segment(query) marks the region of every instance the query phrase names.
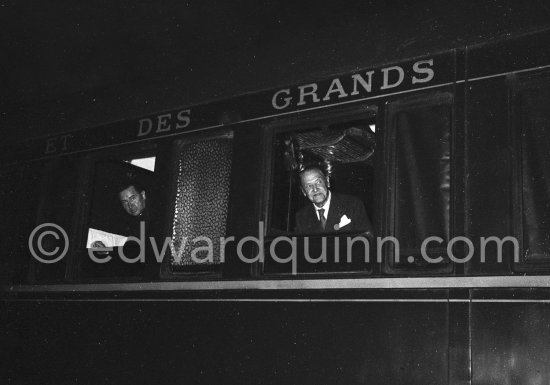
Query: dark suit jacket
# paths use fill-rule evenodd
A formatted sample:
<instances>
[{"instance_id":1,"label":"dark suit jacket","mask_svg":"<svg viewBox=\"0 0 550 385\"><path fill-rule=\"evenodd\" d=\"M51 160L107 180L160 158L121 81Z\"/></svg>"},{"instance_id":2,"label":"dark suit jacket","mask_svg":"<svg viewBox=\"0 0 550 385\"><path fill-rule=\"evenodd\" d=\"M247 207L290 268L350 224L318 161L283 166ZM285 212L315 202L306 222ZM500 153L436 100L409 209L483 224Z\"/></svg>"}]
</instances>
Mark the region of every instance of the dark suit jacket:
<instances>
[{"instance_id":1,"label":"dark suit jacket","mask_svg":"<svg viewBox=\"0 0 550 385\"><path fill-rule=\"evenodd\" d=\"M315 211L312 203L309 203L296 213L296 233L308 233L312 234L319 233L329 233L355 231L363 231L372 233L372 226L362 202L358 199L349 195L339 194L331 192L331 201L325 229L323 229ZM352 221L340 229L335 229L335 225L339 224L343 215L346 215Z\"/></svg>"}]
</instances>

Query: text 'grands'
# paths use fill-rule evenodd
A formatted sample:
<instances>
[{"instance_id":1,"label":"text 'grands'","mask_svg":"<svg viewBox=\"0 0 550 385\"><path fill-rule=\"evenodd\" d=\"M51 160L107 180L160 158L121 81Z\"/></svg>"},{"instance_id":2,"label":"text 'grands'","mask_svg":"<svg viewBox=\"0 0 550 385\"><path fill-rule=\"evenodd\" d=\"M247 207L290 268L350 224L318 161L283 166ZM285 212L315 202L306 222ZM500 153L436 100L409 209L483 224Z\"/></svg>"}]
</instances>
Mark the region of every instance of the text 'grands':
<instances>
[{"instance_id":1,"label":"text 'grands'","mask_svg":"<svg viewBox=\"0 0 550 385\"><path fill-rule=\"evenodd\" d=\"M433 69L433 59L414 62L411 68L404 68L401 66L391 66L355 74L345 77L335 78L328 82L320 82L307 84L293 88L282 89L273 94L272 101L272 106L278 110L282 110L292 105L299 106L309 105L323 101L334 101L347 98L371 93L395 88L407 82L411 85L422 83L427 83L433 80L435 73Z\"/></svg>"}]
</instances>

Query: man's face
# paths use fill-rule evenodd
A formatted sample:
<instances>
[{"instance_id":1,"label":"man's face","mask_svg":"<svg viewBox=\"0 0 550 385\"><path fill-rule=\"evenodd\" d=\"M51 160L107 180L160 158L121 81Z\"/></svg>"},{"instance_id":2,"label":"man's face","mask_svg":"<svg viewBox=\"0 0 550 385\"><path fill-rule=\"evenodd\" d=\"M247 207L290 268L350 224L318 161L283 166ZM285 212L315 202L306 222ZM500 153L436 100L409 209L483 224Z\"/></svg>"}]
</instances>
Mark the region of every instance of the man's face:
<instances>
[{"instance_id":1,"label":"man's face","mask_svg":"<svg viewBox=\"0 0 550 385\"><path fill-rule=\"evenodd\" d=\"M328 198L328 189L327 182L324 175L318 170L309 170L301 173L301 179L302 191L307 198L318 207L322 207Z\"/></svg>"},{"instance_id":2,"label":"man's face","mask_svg":"<svg viewBox=\"0 0 550 385\"><path fill-rule=\"evenodd\" d=\"M119 198L123 208L129 215L134 216L139 216L144 210L146 206L146 198L145 191L138 192L134 186L130 186L119 193Z\"/></svg>"}]
</instances>

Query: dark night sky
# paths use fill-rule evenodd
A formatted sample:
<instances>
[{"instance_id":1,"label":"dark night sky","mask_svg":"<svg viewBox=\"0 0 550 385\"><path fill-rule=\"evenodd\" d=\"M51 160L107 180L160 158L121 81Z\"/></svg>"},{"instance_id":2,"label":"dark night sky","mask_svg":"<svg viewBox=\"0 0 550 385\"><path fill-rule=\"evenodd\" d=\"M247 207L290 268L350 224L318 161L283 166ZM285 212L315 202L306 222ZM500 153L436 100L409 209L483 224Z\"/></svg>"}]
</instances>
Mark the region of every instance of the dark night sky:
<instances>
[{"instance_id":1,"label":"dark night sky","mask_svg":"<svg viewBox=\"0 0 550 385\"><path fill-rule=\"evenodd\" d=\"M187 1L108 1L0 2L2 65L0 104L0 126L8 141L24 139L30 132L42 135L52 130L64 131L93 126L255 91L306 81L467 44L513 32L526 32L550 27L550 5L545 1L412 1Z\"/></svg>"}]
</instances>

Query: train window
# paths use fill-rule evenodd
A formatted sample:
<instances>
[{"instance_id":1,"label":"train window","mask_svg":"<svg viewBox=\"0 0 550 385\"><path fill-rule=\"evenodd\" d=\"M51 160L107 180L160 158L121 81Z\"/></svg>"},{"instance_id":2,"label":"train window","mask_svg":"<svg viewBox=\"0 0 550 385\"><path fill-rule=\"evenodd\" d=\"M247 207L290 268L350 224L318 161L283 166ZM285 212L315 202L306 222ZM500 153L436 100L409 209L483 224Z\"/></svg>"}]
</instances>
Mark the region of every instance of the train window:
<instances>
[{"instance_id":1,"label":"train window","mask_svg":"<svg viewBox=\"0 0 550 385\"><path fill-rule=\"evenodd\" d=\"M550 114L548 107L550 100L550 90L548 76L544 79L530 80L519 92L516 99L519 109L517 116L519 126L516 131L516 135L520 157L518 164L519 187L517 191L519 212L516 222L518 237L522 251L522 257L518 269L548 269L550 263L550 154L548 150L550 146Z\"/></svg>"},{"instance_id":2,"label":"train window","mask_svg":"<svg viewBox=\"0 0 550 385\"><path fill-rule=\"evenodd\" d=\"M349 118L302 128L286 128L275 133L273 143L271 201L265 249L264 273L316 273L340 271L353 271L370 272L372 262L364 260L373 243L372 215L373 211L374 160L376 129L374 112L358 118ZM284 239L287 234L293 238ZM292 239L296 242L293 246Z\"/></svg>"},{"instance_id":3,"label":"train window","mask_svg":"<svg viewBox=\"0 0 550 385\"><path fill-rule=\"evenodd\" d=\"M75 236L74 224L79 214L77 207L81 205L82 196L78 193L81 180L79 172L79 162L77 157L69 156L60 158L55 158L46 162L42 175L42 179L40 183L41 193L38 208L37 226L42 225L58 234L54 236L45 237L42 245L47 255L41 256L45 261L54 260L55 253L48 259L47 254L56 250L63 251L67 246L67 256L54 263L43 262L33 258L29 271L29 282L59 282L65 279L73 248L72 242L67 242ZM57 230L49 227L55 226Z\"/></svg>"},{"instance_id":4,"label":"train window","mask_svg":"<svg viewBox=\"0 0 550 385\"><path fill-rule=\"evenodd\" d=\"M388 190L389 214L387 224L387 232L399 242L399 255L391 242L387 246L386 268L389 272L408 271L449 271L452 267L446 257L446 247L449 240L450 193L451 169L450 156L451 140L452 104L451 96L447 94L438 94L428 97L415 97L390 103L387 110L389 126L387 142L389 145L387 151L389 169ZM431 261L421 255L421 244L429 237L438 237L439 241L429 242L426 252ZM441 261L437 263L429 263L434 260Z\"/></svg>"},{"instance_id":5,"label":"train window","mask_svg":"<svg viewBox=\"0 0 550 385\"><path fill-rule=\"evenodd\" d=\"M36 213L39 205L43 166L42 162L37 162L20 165L5 166L0 169L0 210L2 214L0 218L0 227L2 254L0 258L0 284L17 284L28 281L29 267L29 261L33 261L28 245L28 241L37 223Z\"/></svg>"},{"instance_id":6,"label":"train window","mask_svg":"<svg viewBox=\"0 0 550 385\"><path fill-rule=\"evenodd\" d=\"M173 167L175 167L173 193L173 214L169 231L172 241L169 254L163 266L163 277L176 277L181 274L218 272L223 262L224 245L222 239L226 237L233 150L233 136L231 132L211 138L198 138L194 140L182 140L177 142Z\"/></svg>"},{"instance_id":7,"label":"train window","mask_svg":"<svg viewBox=\"0 0 550 385\"><path fill-rule=\"evenodd\" d=\"M123 154L110 154L96 159L93 165L93 177L90 184L91 196L89 217L82 240L87 254L81 261L81 276L86 279L119 278L130 280L140 280L158 275L159 264L154 252L154 246L162 247L159 239L161 195L161 183L155 171L155 155L149 149L146 153L135 156Z\"/></svg>"}]
</instances>

